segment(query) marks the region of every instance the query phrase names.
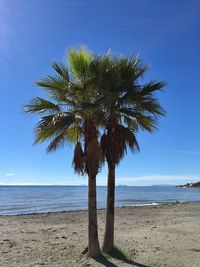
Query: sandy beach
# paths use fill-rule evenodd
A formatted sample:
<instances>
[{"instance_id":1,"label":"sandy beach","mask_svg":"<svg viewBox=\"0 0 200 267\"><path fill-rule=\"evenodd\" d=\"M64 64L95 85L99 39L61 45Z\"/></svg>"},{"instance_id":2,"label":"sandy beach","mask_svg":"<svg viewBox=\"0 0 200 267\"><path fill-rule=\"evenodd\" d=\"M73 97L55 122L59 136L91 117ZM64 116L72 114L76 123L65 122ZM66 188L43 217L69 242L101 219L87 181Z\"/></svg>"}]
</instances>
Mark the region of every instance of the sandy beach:
<instances>
[{"instance_id":1,"label":"sandy beach","mask_svg":"<svg viewBox=\"0 0 200 267\"><path fill-rule=\"evenodd\" d=\"M200 267L200 203L180 203L175 204L156 206L130 207L116 208L115 241L116 245L124 252L128 255L129 259L123 257L119 255L115 255L118 259L113 257L107 258L102 258L98 261L86 257L84 251L87 246L87 211L64 212L43 214L22 215L16 216L0 216L0 266L4 267L25 266L109 266L132 266L145 267L149 266L154 267ZM99 232L99 237L101 244L103 239L105 219L105 210L98 210Z\"/></svg>"}]
</instances>

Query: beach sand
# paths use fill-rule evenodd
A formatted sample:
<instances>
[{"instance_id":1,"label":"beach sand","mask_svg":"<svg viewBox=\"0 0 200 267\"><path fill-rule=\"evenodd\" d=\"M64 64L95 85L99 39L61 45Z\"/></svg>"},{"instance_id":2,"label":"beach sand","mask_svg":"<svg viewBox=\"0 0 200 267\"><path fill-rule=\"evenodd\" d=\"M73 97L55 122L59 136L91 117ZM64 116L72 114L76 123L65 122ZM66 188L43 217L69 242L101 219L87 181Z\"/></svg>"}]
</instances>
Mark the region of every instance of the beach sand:
<instances>
[{"instance_id":1,"label":"beach sand","mask_svg":"<svg viewBox=\"0 0 200 267\"><path fill-rule=\"evenodd\" d=\"M76 266L109 266L113 267L118 266L122 267L127 266L148 267L146 266L157 267L200 267L200 203L180 203L176 204L155 206L129 207L116 208L115 243L120 249L128 254L131 259L129 260L118 255L120 259L112 258L102 258L98 261L88 258L83 252L87 245L87 211L63 212L55 213L11 216L0 216L0 266L4 267L37 266L67 266L71 267ZM105 221L105 210L98 210L99 234L99 238L102 245Z\"/></svg>"}]
</instances>

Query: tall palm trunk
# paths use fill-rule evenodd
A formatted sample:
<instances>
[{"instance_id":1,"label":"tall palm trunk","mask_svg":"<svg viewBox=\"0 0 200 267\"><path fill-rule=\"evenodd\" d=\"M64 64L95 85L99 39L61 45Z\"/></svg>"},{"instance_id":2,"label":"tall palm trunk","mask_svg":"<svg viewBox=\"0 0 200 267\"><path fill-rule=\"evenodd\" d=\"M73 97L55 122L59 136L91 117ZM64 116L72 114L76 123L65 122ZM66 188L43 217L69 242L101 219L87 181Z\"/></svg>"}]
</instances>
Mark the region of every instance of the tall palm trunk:
<instances>
[{"instance_id":1,"label":"tall palm trunk","mask_svg":"<svg viewBox=\"0 0 200 267\"><path fill-rule=\"evenodd\" d=\"M114 247L114 212L115 192L115 165L113 164L109 164L108 162L108 176L107 195L107 201L106 220L106 224L104 240L102 250L106 253L110 253L111 251Z\"/></svg>"},{"instance_id":2,"label":"tall palm trunk","mask_svg":"<svg viewBox=\"0 0 200 267\"><path fill-rule=\"evenodd\" d=\"M95 258L96 257L101 254L98 238L98 233L97 218L96 199L96 177L89 177L88 184L89 185L88 192L88 256Z\"/></svg>"},{"instance_id":3,"label":"tall palm trunk","mask_svg":"<svg viewBox=\"0 0 200 267\"><path fill-rule=\"evenodd\" d=\"M96 126L93 118L91 117L85 121L84 129L85 149L85 169L88 176L88 233L88 256L95 258L101 253L98 238L97 213L96 196L96 176L98 173L99 168L102 155L101 154L101 149L98 140L98 135Z\"/></svg>"}]
</instances>

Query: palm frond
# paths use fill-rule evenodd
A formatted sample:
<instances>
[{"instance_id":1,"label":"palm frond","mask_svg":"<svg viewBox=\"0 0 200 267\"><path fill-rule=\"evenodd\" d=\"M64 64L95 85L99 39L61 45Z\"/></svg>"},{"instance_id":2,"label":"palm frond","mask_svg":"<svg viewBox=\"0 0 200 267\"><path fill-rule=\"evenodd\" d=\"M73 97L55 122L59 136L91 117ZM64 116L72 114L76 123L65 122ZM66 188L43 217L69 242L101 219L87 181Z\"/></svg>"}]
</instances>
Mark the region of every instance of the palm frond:
<instances>
[{"instance_id":1,"label":"palm frond","mask_svg":"<svg viewBox=\"0 0 200 267\"><path fill-rule=\"evenodd\" d=\"M35 139L35 143L40 143L46 140L50 139L68 129L75 121L75 120L74 116L67 116L62 113L60 114L55 114L43 117L42 117L41 121L37 124L35 131L36 135Z\"/></svg>"},{"instance_id":2,"label":"palm frond","mask_svg":"<svg viewBox=\"0 0 200 267\"><path fill-rule=\"evenodd\" d=\"M35 83L37 84L37 85L47 89L65 89L67 87L68 83L69 82L65 82L67 81L65 80L60 76L56 76L48 75L47 77Z\"/></svg>"},{"instance_id":3,"label":"palm frond","mask_svg":"<svg viewBox=\"0 0 200 267\"><path fill-rule=\"evenodd\" d=\"M121 71L123 76L123 80L127 82L126 83L131 81L132 83L136 81L137 79L142 78L145 73L149 68L149 66L147 65L142 64L141 60L139 57L139 56L133 54L125 58L120 58L122 59L118 60L120 65L121 65Z\"/></svg>"},{"instance_id":4,"label":"palm frond","mask_svg":"<svg viewBox=\"0 0 200 267\"><path fill-rule=\"evenodd\" d=\"M129 128L125 127L122 125L121 126L121 130L124 137L125 141L130 149L131 149L132 152L137 151L139 151L140 150L139 145L136 138L134 131L130 130Z\"/></svg>"},{"instance_id":5,"label":"palm frond","mask_svg":"<svg viewBox=\"0 0 200 267\"><path fill-rule=\"evenodd\" d=\"M106 153L109 143L108 144L109 139L108 141L108 136L104 133L101 137L100 141L100 145L103 153L103 156L106 157Z\"/></svg>"},{"instance_id":6,"label":"palm frond","mask_svg":"<svg viewBox=\"0 0 200 267\"><path fill-rule=\"evenodd\" d=\"M74 155L72 164L74 168L75 172L79 173L77 174L82 174L83 176L85 168L84 159L84 155L81 144L82 143L78 142L77 143L74 150Z\"/></svg>"},{"instance_id":7,"label":"palm frond","mask_svg":"<svg viewBox=\"0 0 200 267\"><path fill-rule=\"evenodd\" d=\"M68 50L67 56L67 60L71 70L75 78L76 78L79 80L83 80L85 77L88 67L92 60L92 54L84 48L80 48L79 50L72 49Z\"/></svg>"},{"instance_id":8,"label":"palm frond","mask_svg":"<svg viewBox=\"0 0 200 267\"><path fill-rule=\"evenodd\" d=\"M138 109L134 109L133 107L129 108L123 107L125 108L120 108L119 111L121 114L126 115L130 117L135 118L136 117L138 113Z\"/></svg>"},{"instance_id":9,"label":"palm frond","mask_svg":"<svg viewBox=\"0 0 200 267\"><path fill-rule=\"evenodd\" d=\"M139 126L142 130L146 130L151 133L155 130L157 129L157 119L155 117L151 116L142 116L144 117L140 116L142 117L137 116L136 120Z\"/></svg>"},{"instance_id":10,"label":"palm frond","mask_svg":"<svg viewBox=\"0 0 200 267\"><path fill-rule=\"evenodd\" d=\"M75 124L70 127L67 131L66 136L67 140L71 143L75 143L82 138L83 134L83 130L80 125L79 127L76 122Z\"/></svg>"},{"instance_id":11,"label":"palm frond","mask_svg":"<svg viewBox=\"0 0 200 267\"><path fill-rule=\"evenodd\" d=\"M140 107L145 111L143 112L148 112L152 114L152 115L156 115L165 116L166 112L165 111L158 102L158 101L152 98L148 101L142 101L140 105Z\"/></svg>"},{"instance_id":12,"label":"palm frond","mask_svg":"<svg viewBox=\"0 0 200 267\"><path fill-rule=\"evenodd\" d=\"M48 113L50 114L54 112L61 112L61 110L60 106L52 102L39 97L34 97L30 102L30 104L25 105L24 108L24 112L29 113L35 113L37 114Z\"/></svg>"},{"instance_id":13,"label":"palm frond","mask_svg":"<svg viewBox=\"0 0 200 267\"><path fill-rule=\"evenodd\" d=\"M62 78L63 79L67 82L69 82L69 75L68 70L65 65L60 63L55 63L55 61L52 65L53 68Z\"/></svg>"},{"instance_id":14,"label":"palm frond","mask_svg":"<svg viewBox=\"0 0 200 267\"><path fill-rule=\"evenodd\" d=\"M59 147L63 147L63 146L65 142L65 132L62 133L58 135L54 138L53 139L50 143L47 148L47 153L49 153L54 151L58 149Z\"/></svg>"},{"instance_id":15,"label":"palm frond","mask_svg":"<svg viewBox=\"0 0 200 267\"><path fill-rule=\"evenodd\" d=\"M129 129L135 132L137 132L139 128L138 124L136 120L128 116L124 115L123 117L124 123Z\"/></svg>"},{"instance_id":16,"label":"palm frond","mask_svg":"<svg viewBox=\"0 0 200 267\"><path fill-rule=\"evenodd\" d=\"M163 89L167 84L168 83L162 82L150 81L150 82L141 87L141 93L144 95L155 92L156 91Z\"/></svg>"}]
</instances>

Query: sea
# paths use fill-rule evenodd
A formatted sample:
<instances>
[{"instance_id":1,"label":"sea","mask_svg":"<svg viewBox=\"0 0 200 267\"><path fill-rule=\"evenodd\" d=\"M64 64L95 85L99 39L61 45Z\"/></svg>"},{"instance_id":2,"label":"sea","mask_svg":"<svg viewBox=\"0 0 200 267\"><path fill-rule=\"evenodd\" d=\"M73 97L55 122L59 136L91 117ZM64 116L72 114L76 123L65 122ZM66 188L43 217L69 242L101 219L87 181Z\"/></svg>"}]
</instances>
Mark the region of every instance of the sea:
<instances>
[{"instance_id":1,"label":"sea","mask_svg":"<svg viewBox=\"0 0 200 267\"><path fill-rule=\"evenodd\" d=\"M87 209L88 197L88 186L0 186L0 215L14 215L36 213L40 213L64 211L81 210ZM155 205L180 201L187 202L196 201L200 201L200 188L181 188L173 186L116 186L116 191L115 204L117 207L128 206ZM107 188L104 186L97 186L97 204L98 208L105 208L106 204L106 200Z\"/></svg>"}]
</instances>

